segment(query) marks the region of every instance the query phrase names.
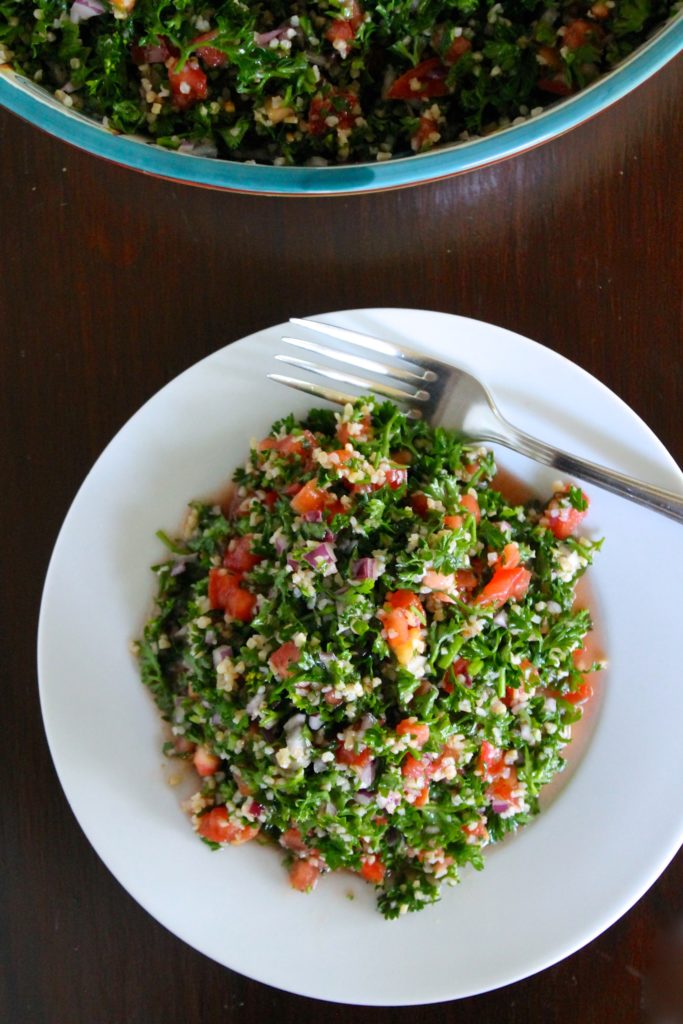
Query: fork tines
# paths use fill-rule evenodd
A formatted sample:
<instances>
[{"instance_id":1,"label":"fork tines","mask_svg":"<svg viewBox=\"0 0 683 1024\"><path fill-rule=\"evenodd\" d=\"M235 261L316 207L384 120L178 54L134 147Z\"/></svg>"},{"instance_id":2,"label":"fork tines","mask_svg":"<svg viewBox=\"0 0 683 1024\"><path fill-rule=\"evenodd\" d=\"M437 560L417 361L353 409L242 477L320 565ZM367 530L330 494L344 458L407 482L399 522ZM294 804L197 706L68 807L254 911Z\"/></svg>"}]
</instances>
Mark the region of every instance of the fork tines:
<instances>
[{"instance_id":1,"label":"fork tines","mask_svg":"<svg viewBox=\"0 0 683 1024\"><path fill-rule=\"evenodd\" d=\"M413 415L422 415L420 407L424 408L431 400L430 392L418 385L437 381L437 373L424 364L429 361L412 351L395 346L389 342L333 325L306 319L291 318L290 323L341 341L348 346L399 360L404 364L397 366L343 349L296 337L286 336L282 339L284 343L352 368L366 371L385 379L379 380L365 377L352 372L289 354L278 354L274 357L279 361L332 381L353 386L363 393L372 393L412 407ZM293 388L339 404L351 403L359 396L279 374L268 374L269 378Z\"/></svg>"}]
</instances>

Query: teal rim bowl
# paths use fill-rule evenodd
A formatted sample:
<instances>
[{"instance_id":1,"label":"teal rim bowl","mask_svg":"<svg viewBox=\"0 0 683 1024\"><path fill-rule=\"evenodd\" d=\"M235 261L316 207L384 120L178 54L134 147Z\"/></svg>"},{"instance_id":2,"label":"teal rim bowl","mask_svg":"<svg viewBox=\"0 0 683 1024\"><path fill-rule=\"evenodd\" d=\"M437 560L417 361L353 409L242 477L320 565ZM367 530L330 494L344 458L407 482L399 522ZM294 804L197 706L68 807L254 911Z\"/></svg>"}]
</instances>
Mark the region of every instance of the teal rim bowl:
<instances>
[{"instance_id":1,"label":"teal rim bowl","mask_svg":"<svg viewBox=\"0 0 683 1024\"><path fill-rule=\"evenodd\" d=\"M683 49L683 12L679 12L622 63L577 95L558 101L538 115L487 136L447 146L425 153L406 156L383 162L321 167L297 167L247 164L169 151L143 139L114 134L89 118L62 105L46 91L4 65L0 66L0 104L34 125L72 145L116 163L154 176L216 189L268 195L315 196L381 191L432 181L491 164L548 141L596 115L650 77Z\"/></svg>"}]
</instances>

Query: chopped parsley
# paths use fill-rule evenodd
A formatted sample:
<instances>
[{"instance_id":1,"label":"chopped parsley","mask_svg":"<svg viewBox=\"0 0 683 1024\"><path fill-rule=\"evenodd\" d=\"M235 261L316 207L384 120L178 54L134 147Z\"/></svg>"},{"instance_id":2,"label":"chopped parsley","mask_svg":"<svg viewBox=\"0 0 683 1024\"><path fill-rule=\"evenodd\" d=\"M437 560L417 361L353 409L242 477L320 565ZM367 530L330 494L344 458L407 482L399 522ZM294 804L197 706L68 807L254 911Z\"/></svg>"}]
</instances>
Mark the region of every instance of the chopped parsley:
<instances>
[{"instance_id":1,"label":"chopped parsley","mask_svg":"<svg viewBox=\"0 0 683 1024\"><path fill-rule=\"evenodd\" d=\"M579 488L559 486L547 502L515 504L496 488L494 456L443 429L409 420L390 404L363 399L340 414L314 409L301 424L292 417L279 421L234 476L234 491L224 507L193 503L181 538L162 537L173 556L154 568L158 581L157 607L139 644L140 671L173 735L172 754L192 760L202 785L189 804L194 829L214 849L260 837L282 847L293 887L308 891L328 870L351 869L376 886L379 909L388 919L437 901L442 883L454 884L463 865L483 866L483 849L526 823L538 811L540 790L565 766L563 751L590 692L583 646L592 624L588 609L576 606L575 586L601 544L575 535L589 503Z\"/></svg>"}]
</instances>

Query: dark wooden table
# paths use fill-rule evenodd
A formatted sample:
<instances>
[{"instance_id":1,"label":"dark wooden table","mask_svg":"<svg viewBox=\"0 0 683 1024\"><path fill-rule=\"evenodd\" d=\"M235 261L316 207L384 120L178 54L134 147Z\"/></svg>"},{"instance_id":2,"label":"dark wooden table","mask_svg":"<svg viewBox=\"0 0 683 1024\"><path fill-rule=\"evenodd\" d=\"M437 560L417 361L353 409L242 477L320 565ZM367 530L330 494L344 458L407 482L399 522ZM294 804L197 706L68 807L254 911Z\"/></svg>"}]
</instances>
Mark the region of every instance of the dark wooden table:
<instances>
[{"instance_id":1,"label":"dark wooden table","mask_svg":"<svg viewBox=\"0 0 683 1024\"><path fill-rule=\"evenodd\" d=\"M373 1010L318 1003L271 989L217 966L166 932L131 899L96 857L68 808L51 763L40 719L34 651L41 586L56 533L80 482L106 443L133 412L164 383L214 348L290 315L383 304L432 308L484 319L528 335L573 359L616 391L653 428L680 463L683 459L683 151L683 59L679 58L622 102L563 138L497 166L432 185L383 195L317 200L284 200L221 194L148 179L71 149L2 112L0 118L2 185L0 192L0 330L2 530L3 719L0 914L0 1020L12 1024L182 1024L193 1022L395 1021L520 1024L672 1024L683 1021L683 995L674 989L683 961L683 854L679 856L636 906L597 940L559 965L519 984L462 1002L414 1009ZM580 900L581 877L566 879ZM670 754L672 771L681 771L676 751Z\"/></svg>"}]
</instances>

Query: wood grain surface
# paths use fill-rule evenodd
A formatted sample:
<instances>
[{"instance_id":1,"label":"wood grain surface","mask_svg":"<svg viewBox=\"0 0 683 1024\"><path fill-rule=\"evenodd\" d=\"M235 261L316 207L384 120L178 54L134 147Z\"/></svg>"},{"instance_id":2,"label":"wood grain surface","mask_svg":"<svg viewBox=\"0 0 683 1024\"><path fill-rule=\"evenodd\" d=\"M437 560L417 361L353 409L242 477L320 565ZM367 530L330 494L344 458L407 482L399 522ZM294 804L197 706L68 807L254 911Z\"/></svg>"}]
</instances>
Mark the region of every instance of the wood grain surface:
<instances>
[{"instance_id":1,"label":"wood grain surface","mask_svg":"<svg viewBox=\"0 0 683 1024\"><path fill-rule=\"evenodd\" d=\"M381 305L432 308L484 319L529 336L572 359L606 383L645 419L679 462L683 462L683 59L679 58L625 99L562 138L504 163L442 182L386 194L313 200L248 197L200 190L144 177L76 151L0 111L0 274L0 477L3 481L1 622L3 629L0 855L0 1020L9 1024L156 1024L351 1021L480 1024L676 1024L683 1021L679 976L683 965L683 854L679 856L635 907L589 946L542 974L496 992L440 1006L374 1010L319 1003L268 988L214 964L169 934L134 902L101 864L73 817L54 773L40 718L35 665L36 628L42 583L59 526L81 481L104 446L133 412L173 376L219 346L291 315ZM567 878L568 897L581 900L582 879ZM666 751L673 771L681 771L678 752Z\"/></svg>"}]
</instances>

